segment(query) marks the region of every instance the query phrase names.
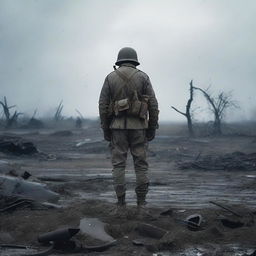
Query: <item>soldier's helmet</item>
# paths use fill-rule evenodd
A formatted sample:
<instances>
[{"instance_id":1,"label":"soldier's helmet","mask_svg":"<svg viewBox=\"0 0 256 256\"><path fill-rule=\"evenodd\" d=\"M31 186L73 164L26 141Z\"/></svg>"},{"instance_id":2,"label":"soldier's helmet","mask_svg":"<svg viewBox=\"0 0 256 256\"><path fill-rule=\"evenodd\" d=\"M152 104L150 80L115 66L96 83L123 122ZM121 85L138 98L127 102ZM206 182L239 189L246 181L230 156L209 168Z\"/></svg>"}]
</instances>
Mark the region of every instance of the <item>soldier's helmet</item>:
<instances>
[{"instance_id":1,"label":"soldier's helmet","mask_svg":"<svg viewBox=\"0 0 256 256\"><path fill-rule=\"evenodd\" d=\"M138 59L136 51L132 48L128 47L125 47L121 49L118 54L117 60L115 64L119 66L123 63L128 62L130 62L134 64L136 66L141 64L138 61Z\"/></svg>"}]
</instances>

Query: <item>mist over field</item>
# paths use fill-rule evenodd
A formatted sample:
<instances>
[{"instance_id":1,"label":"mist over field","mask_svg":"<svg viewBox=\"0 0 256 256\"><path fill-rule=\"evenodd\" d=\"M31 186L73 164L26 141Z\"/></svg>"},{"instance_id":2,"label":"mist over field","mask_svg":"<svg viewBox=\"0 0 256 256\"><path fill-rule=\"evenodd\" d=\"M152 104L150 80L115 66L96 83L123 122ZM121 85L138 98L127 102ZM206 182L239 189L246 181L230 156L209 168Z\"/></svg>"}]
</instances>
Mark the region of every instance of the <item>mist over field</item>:
<instances>
[{"instance_id":1,"label":"mist over field","mask_svg":"<svg viewBox=\"0 0 256 256\"><path fill-rule=\"evenodd\" d=\"M0 255L104 255L118 256L123 255L174 255L179 256L218 255L256 255L256 199L255 195L256 179L256 29L256 0L22 0L0 0ZM160 116L157 122L158 111L154 99L150 100L148 109L146 95L134 100L118 91L110 107L105 104L105 99L101 100L101 117L98 112L98 101L105 77L112 72L119 50L124 47L132 47L137 51L140 64L138 68L149 75L159 104ZM107 97L104 90L101 99Z\"/></svg>"},{"instance_id":2,"label":"mist over field","mask_svg":"<svg viewBox=\"0 0 256 256\"><path fill-rule=\"evenodd\" d=\"M205 89L210 85L213 93L233 91L233 98L239 103L240 109L230 109L226 115L228 120L256 120L255 85L256 50L255 15L256 2L252 0L183 0L161 1L151 0L127 1L107 0L75 1L61 0L0 0L0 99L6 96L10 105L16 104L18 111L32 115L35 109L38 109L37 116L52 115L59 102L63 100L63 112L65 116L77 115L76 108L86 117L98 117L98 98L105 76L112 71L119 49L125 46L130 46L136 49L141 64L138 68L144 71L150 76L159 104L161 121L179 121L185 118L170 108L172 104L184 112L189 92L189 81L193 79L194 85ZM194 104L196 119L204 121L211 119L204 97L196 93Z\"/></svg>"}]
</instances>

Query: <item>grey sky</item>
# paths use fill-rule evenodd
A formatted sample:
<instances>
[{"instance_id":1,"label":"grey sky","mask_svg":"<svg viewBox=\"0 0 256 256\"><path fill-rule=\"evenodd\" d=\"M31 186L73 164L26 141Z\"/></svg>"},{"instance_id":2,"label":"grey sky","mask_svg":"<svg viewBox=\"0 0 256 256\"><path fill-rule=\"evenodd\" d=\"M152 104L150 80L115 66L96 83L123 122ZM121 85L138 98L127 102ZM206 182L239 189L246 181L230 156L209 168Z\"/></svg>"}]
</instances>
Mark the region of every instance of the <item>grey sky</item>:
<instances>
[{"instance_id":1,"label":"grey sky","mask_svg":"<svg viewBox=\"0 0 256 256\"><path fill-rule=\"evenodd\" d=\"M98 98L105 76L111 71L119 49L125 46L130 46L136 48L141 65L138 67L150 75L160 106L161 120L183 120L182 116L170 109L171 104L183 110L187 101L189 81L194 78L194 85L206 88L211 84L212 91L216 92L233 90L234 98L240 103L241 109L232 113L231 117L245 119L254 118L256 106L255 96L256 92L256 28L255 24L256 4L254 0L153 0L120 1L112 0L0 0L0 98L6 95L11 104L17 104L19 110L31 115L36 107L40 116L45 115L55 108L60 100L64 99L64 115L76 115L75 108L79 109L85 116L98 116ZM199 94L194 103L202 107L200 111L205 109L204 100ZM207 111L199 116L204 120L208 119Z\"/></svg>"}]
</instances>

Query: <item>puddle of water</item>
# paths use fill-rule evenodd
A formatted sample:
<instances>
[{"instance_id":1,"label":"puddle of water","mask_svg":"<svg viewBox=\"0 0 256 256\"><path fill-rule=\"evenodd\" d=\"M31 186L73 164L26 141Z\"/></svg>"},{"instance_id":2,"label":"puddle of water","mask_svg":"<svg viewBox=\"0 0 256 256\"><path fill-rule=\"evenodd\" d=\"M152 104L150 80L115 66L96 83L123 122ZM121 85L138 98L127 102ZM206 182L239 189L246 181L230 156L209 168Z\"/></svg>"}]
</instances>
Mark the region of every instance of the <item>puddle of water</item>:
<instances>
[{"instance_id":1,"label":"puddle of water","mask_svg":"<svg viewBox=\"0 0 256 256\"><path fill-rule=\"evenodd\" d=\"M79 228L80 228L81 233L87 234L93 238L100 240L104 242L110 242L114 241L114 238L107 234L105 230L105 223L96 218L85 218L81 219Z\"/></svg>"},{"instance_id":2,"label":"puddle of water","mask_svg":"<svg viewBox=\"0 0 256 256\"><path fill-rule=\"evenodd\" d=\"M55 178L72 177L83 177L86 181L86 178L98 178L107 179L112 178L112 174L110 173L92 174L94 173L85 173L85 171L73 171L73 169L71 173L68 173L64 171L61 174L61 171L53 173L47 173L42 175L38 175L36 176L40 179L46 180L47 179ZM49 169L46 170L49 171Z\"/></svg>"},{"instance_id":3,"label":"puddle of water","mask_svg":"<svg viewBox=\"0 0 256 256\"><path fill-rule=\"evenodd\" d=\"M256 175L245 175L245 177L250 178L256 178Z\"/></svg>"}]
</instances>

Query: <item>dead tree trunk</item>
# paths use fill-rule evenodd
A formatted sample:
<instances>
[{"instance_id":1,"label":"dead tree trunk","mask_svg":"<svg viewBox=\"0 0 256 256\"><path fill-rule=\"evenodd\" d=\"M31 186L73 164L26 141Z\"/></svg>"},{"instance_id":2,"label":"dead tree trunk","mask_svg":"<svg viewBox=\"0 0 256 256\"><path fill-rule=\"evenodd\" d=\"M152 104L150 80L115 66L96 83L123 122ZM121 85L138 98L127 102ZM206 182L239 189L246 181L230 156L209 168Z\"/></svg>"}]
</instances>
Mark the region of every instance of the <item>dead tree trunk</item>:
<instances>
[{"instance_id":1,"label":"dead tree trunk","mask_svg":"<svg viewBox=\"0 0 256 256\"><path fill-rule=\"evenodd\" d=\"M55 113L54 118L55 121L59 121L63 119L62 113L63 107L63 102L62 99L58 106Z\"/></svg>"},{"instance_id":2,"label":"dead tree trunk","mask_svg":"<svg viewBox=\"0 0 256 256\"><path fill-rule=\"evenodd\" d=\"M5 96L4 98L4 102L0 101L1 106L2 105L5 117L5 126L6 128L10 128L15 124L17 123L18 116L22 114L23 113L20 113L16 111L15 111L13 115L11 115L10 110L12 108L16 107L16 105L10 106L8 106L7 100Z\"/></svg>"},{"instance_id":3,"label":"dead tree trunk","mask_svg":"<svg viewBox=\"0 0 256 256\"><path fill-rule=\"evenodd\" d=\"M192 120L191 113L191 107L193 99L194 92L193 89L194 89L193 84L193 80L191 80L190 85L190 97L188 101L187 100L186 111L185 113L179 110L173 106L171 106L174 110L186 117L187 121L187 123L189 134L190 137L194 137L194 133Z\"/></svg>"}]
</instances>

